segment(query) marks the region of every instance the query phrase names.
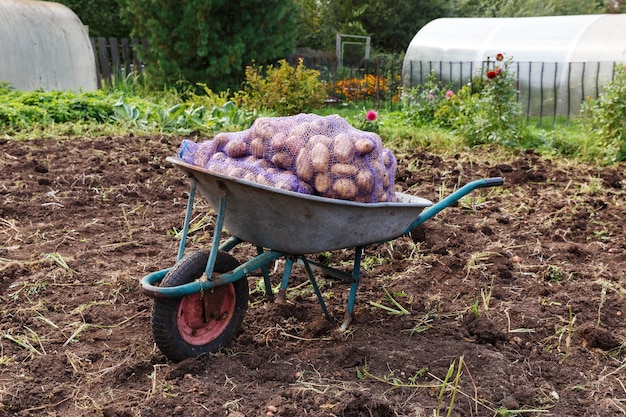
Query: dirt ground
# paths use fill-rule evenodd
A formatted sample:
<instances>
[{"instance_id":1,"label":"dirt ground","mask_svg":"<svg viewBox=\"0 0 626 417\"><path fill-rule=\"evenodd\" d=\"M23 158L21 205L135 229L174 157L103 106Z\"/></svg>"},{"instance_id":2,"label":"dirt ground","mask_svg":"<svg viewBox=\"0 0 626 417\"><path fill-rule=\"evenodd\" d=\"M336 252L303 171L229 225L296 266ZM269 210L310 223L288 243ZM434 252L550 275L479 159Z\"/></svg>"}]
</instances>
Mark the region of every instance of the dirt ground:
<instances>
[{"instance_id":1,"label":"dirt ground","mask_svg":"<svg viewBox=\"0 0 626 417\"><path fill-rule=\"evenodd\" d=\"M471 151L448 158L420 151L399 158L397 189L437 201L463 183L483 177L504 176L505 186L477 191L427 221L413 239L406 237L366 248L353 325L344 334L337 330L348 296L348 286L318 277L330 311L339 320L327 322L301 270L296 266L285 305L266 301L258 274L249 276L250 297L248 310L239 334L219 353L172 363L155 346L150 323L152 299L141 292L139 281L146 274L173 266L178 248L176 234L183 222L190 181L164 158L174 154L183 137L129 137L63 140L0 141L0 415L23 416L348 416L626 416L626 233L626 165L602 168L552 161L527 151L505 161L490 162L488 151ZM200 197L193 212L198 229L190 237L189 248L207 248L212 235L211 208ZM346 267L354 252L348 249L318 256L341 268ZM247 260L255 252L245 245L232 251L239 260ZM278 285L282 270L279 262L272 271L273 284Z\"/></svg>"}]
</instances>

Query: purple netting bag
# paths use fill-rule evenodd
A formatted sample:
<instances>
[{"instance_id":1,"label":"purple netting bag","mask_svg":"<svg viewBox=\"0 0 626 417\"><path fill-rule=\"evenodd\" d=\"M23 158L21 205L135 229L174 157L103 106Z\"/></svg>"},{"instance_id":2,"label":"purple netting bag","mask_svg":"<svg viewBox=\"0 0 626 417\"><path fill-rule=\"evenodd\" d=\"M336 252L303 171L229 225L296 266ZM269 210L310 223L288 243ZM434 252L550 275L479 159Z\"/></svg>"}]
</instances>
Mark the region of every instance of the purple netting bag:
<instances>
[{"instance_id":1,"label":"purple netting bag","mask_svg":"<svg viewBox=\"0 0 626 417\"><path fill-rule=\"evenodd\" d=\"M219 173L261 184L291 191L353 201L371 203L396 201L394 184L397 162L390 149L384 148L380 137L376 133L362 131L350 126L346 120L337 115L321 116L310 114L300 114L295 116L270 118L266 117L258 118L249 129L239 132L219 133L214 139L194 145L185 142L178 151L181 158L194 164Z\"/></svg>"}]
</instances>

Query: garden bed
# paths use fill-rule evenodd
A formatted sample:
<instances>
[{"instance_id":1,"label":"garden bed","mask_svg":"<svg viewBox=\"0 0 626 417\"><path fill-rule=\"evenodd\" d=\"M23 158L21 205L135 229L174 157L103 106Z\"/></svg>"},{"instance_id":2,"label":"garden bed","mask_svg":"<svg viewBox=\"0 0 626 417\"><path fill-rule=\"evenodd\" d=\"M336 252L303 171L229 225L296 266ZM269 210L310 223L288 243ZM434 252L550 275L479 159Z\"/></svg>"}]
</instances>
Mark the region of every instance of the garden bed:
<instances>
[{"instance_id":1,"label":"garden bed","mask_svg":"<svg viewBox=\"0 0 626 417\"><path fill-rule=\"evenodd\" d=\"M171 364L154 345L150 327L151 299L140 292L139 281L147 273L173 266L190 183L183 173L164 160L175 153L182 136L131 136L65 140L2 141L0 145L0 237L0 411L0 415L153 416L419 416L445 415L450 405L454 416L535 415L574 416L605 416L626 414L625 298L626 294L625 177L623 165L603 169L548 160L528 151L504 161L491 161L487 149L446 157L418 151L411 155L399 155L397 189L435 201L456 187L471 180L491 176L504 176L506 185L474 193L424 224L417 234L366 249L354 322L347 333L336 332L337 324L326 321L302 271L296 270L286 305L267 302L258 276L249 277L251 292L249 309L239 335L219 354ZM200 199L189 244L197 249L209 245L212 227L208 205ZM340 321L348 292L346 286L320 277L330 311ZM348 250L320 254L319 260L340 267L354 255ZM255 251L245 246L233 254L242 260ZM279 264L272 275L275 286L281 281Z\"/></svg>"}]
</instances>

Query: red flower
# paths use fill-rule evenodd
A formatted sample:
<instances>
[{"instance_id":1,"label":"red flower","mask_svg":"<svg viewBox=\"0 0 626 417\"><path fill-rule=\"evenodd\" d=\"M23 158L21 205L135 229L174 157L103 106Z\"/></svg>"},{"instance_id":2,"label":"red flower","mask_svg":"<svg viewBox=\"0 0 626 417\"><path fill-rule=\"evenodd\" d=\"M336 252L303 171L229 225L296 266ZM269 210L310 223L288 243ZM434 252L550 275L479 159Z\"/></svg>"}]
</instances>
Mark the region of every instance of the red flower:
<instances>
[{"instance_id":1,"label":"red flower","mask_svg":"<svg viewBox=\"0 0 626 417\"><path fill-rule=\"evenodd\" d=\"M492 70L491 70L487 72L486 76L490 79L495 79L497 77L498 73L496 71Z\"/></svg>"},{"instance_id":2,"label":"red flower","mask_svg":"<svg viewBox=\"0 0 626 417\"><path fill-rule=\"evenodd\" d=\"M499 66L496 70L496 75L500 75L502 71L502 70Z\"/></svg>"},{"instance_id":3,"label":"red flower","mask_svg":"<svg viewBox=\"0 0 626 417\"><path fill-rule=\"evenodd\" d=\"M496 56L496 60L499 61L503 61L504 59L504 55L502 53L498 53Z\"/></svg>"},{"instance_id":4,"label":"red flower","mask_svg":"<svg viewBox=\"0 0 626 417\"><path fill-rule=\"evenodd\" d=\"M366 119L369 121L375 121L377 118L377 114L375 111L371 110L366 113Z\"/></svg>"}]
</instances>

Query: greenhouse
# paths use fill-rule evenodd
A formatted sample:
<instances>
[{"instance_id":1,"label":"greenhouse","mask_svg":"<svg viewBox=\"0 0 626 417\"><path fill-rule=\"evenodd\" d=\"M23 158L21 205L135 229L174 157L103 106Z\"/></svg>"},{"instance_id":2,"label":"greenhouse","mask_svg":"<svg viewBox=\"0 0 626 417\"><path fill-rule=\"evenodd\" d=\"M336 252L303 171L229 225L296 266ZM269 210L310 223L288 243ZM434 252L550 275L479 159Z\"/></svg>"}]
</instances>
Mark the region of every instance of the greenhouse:
<instances>
[{"instance_id":1,"label":"greenhouse","mask_svg":"<svg viewBox=\"0 0 626 417\"><path fill-rule=\"evenodd\" d=\"M472 77L481 76L487 68L493 68L496 54L501 53L511 60L509 69L518 79L519 100L525 107L528 115L537 116L549 114L563 116L577 114L585 97L596 97L606 82L612 79L616 63L626 64L626 14L508 18L443 18L432 21L419 30L409 45L405 57L402 74L404 88L409 89L422 83L433 73L445 84L449 83L456 88L471 81Z\"/></svg>"},{"instance_id":2,"label":"greenhouse","mask_svg":"<svg viewBox=\"0 0 626 417\"><path fill-rule=\"evenodd\" d=\"M92 47L87 30L78 17L68 8L58 3L28 0L1 0L0 5L0 82L8 83L17 90L30 91L38 89L51 90L81 90L85 91L97 89L95 61Z\"/></svg>"}]
</instances>

